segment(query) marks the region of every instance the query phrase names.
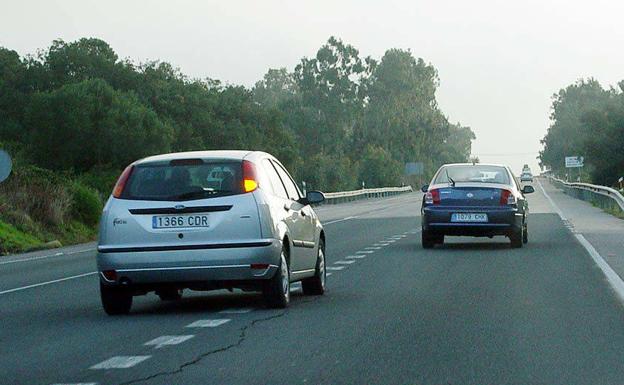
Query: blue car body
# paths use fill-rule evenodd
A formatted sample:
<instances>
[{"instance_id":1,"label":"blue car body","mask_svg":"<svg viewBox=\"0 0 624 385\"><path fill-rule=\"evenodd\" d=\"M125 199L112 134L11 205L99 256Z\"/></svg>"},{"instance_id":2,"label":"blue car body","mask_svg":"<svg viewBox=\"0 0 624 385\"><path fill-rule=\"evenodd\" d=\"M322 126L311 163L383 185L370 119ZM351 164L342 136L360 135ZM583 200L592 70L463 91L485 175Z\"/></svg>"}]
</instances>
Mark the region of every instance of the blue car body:
<instances>
[{"instance_id":1,"label":"blue car body","mask_svg":"<svg viewBox=\"0 0 624 385\"><path fill-rule=\"evenodd\" d=\"M509 237L514 247L520 247L528 241L528 218L529 209L524 194L533 192L533 187L527 186L523 189L508 167L495 165L471 164L451 164L442 166L435 175L430 185L425 186L421 215L422 223L423 246L427 248L443 243L445 236L481 236L490 237L501 235Z\"/></svg>"}]
</instances>

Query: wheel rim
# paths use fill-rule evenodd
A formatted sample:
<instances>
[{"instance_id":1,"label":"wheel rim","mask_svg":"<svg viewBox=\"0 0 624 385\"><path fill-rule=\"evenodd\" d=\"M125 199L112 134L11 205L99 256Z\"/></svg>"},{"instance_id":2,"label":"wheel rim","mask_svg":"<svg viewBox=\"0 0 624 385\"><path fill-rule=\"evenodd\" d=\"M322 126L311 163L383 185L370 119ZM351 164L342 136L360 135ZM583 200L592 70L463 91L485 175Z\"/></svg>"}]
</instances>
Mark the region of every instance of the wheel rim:
<instances>
[{"instance_id":1,"label":"wheel rim","mask_svg":"<svg viewBox=\"0 0 624 385\"><path fill-rule=\"evenodd\" d=\"M325 288L326 278L325 265L325 261L324 252L320 247L319 249L319 269L321 284L322 287Z\"/></svg>"},{"instance_id":2,"label":"wheel rim","mask_svg":"<svg viewBox=\"0 0 624 385\"><path fill-rule=\"evenodd\" d=\"M282 278L282 285L284 297L288 300L289 298L289 290L290 286L288 270L288 266L284 255L282 252L281 258L281 262L280 267Z\"/></svg>"}]
</instances>

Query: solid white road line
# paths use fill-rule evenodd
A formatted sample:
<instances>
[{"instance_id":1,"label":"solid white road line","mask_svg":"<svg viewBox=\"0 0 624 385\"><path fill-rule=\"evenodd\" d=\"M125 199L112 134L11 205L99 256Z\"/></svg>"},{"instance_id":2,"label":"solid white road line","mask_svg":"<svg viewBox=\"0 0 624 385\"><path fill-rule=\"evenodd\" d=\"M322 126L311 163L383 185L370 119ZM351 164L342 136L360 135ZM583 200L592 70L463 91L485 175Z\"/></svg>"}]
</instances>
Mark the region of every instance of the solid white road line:
<instances>
[{"instance_id":1,"label":"solid white road line","mask_svg":"<svg viewBox=\"0 0 624 385\"><path fill-rule=\"evenodd\" d=\"M0 291L0 295L11 293L28 289L47 285L74 279L80 278L97 274L97 272L91 272L72 276L58 279L40 283L30 285L2 291Z\"/></svg>"},{"instance_id":2,"label":"solid white road line","mask_svg":"<svg viewBox=\"0 0 624 385\"><path fill-rule=\"evenodd\" d=\"M348 265L355 263L357 261L351 260L339 260L341 261L336 261L335 264L339 264Z\"/></svg>"},{"instance_id":3,"label":"solid white road line","mask_svg":"<svg viewBox=\"0 0 624 385\"><path fill-rule=\"evenodd\" d=\"M150 355L143 355L141 356L116 356L109 359L93 366L89 369L99 370L97 369L123 369L130 368L150 358Z\"/></svg>"},{"instance_id":4,"label":"solid white road line","mask_svg":"<svg viewBox=\"0 0 624 385\"><path fill-rule=\"evenodd\" d=\"M560 217L562 220L567 221L567 219L563 213L560 209L555 203L549 195L550 194L547 194L538 178L537 181L538 185L545 196L555 211Z\"/></svg>"},{"instance_id":5,"label":"solid white road line","mask_svg":"<svg viewBox=\"0 0 624 385\"><path fill-rule=\"evenodd\" d=\"M321 224L325 225L328 225L336 223L353 219L357 218L357 216L350 216L342 219L334 220L323 223Z\"/></svg>"},{"instance_id":6,"label":"solid white road line","mask_svg":"<svg viewBox=\"0 0 624 385\"><path fill-rule=\"evenodd\" d=\"M328 266L327 265L326 270L331 271L339 271L344 269L346 267L342 266Z\"/></svg>"},{"instance_id":7,"label":"solid white road line","mask_svg":"<svg viewBox=\"0 0 624 385\"><path fill-rule=\"evenodd\" d=\"M0 265L10 264L14 263L31 261L54 257L66 255L70 255L87 252L96 250L96 248L91 248L89 249L80 250L69 252L57 252L53 254L40 256L21 259L17 259L6 261L4 261L0 262Z\"/></svg>"},{"instance_id":8,"label":"solid white road line","mask_svg":"<svg viewBox=\"0 0 624 385\"><path fill-rule=\"evenodd\" d=\"M212 328L220 326L226 323L231 321L231 319L206 319L202 320L199 320L192 323L186 326L188 328Z\"/></svg>"},{"instance_id":9,"label":"solid white road line","mask_svg":"<svg viewBox=\"0 0 624 385\"><path fill-rule=\"evenodd\" d=\"M593 246L581 233L574 233L574 235L581 245L585 248L596 264L602 271L610 285L621 302L624 302L624 282L621 277L617 274ZM543 193L547 198L557 213L563 221L567 221L567 220L560 209L546 192L538 178L537 181Z\"/></svg>"},{"instance_id":10,"label":"solid white road line","mask_svg":"<svg viewBox=\"0 0 624 385\"><path fill-rule=\"evenodd\" d=\"M160 349L164 346L177 345L190 339L194 337L194 335L179 335L175 336L165 335L166 336L161 336L149 341L144 344L146 346L155 346L156 349Z\"/></svg>"},{"instance_id":11,"label":"solid white road line","mask_svg":"<svg viewBox=\"0 0 624 385\"><path fill-rule=\"evenodd\" d=\"M254 309L250 308L241 308L239 309L225 309L220 311L219 313L222 314L243 314L251 312Z\"/></svg>"}]
</instances>

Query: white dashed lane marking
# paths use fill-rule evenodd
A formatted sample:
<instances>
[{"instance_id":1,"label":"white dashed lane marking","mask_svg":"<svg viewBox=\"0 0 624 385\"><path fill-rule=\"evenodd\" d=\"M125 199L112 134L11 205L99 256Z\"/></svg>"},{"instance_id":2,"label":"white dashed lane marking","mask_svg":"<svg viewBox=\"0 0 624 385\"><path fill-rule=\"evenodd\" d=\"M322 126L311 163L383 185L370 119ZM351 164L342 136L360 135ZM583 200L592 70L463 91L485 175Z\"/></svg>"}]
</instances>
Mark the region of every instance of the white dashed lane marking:
<instances>
[{"instance_id":1,"label":"white dashed lane marking","mask_svg":"<svg viewBox=\"0 0 624 385\"><path fill-rule=\"evenodd\" d=\"M219 313L224 314L243 314L251 312L254 309L250 308L242 308L240 309L226 309L219 312Z\"/></svg>"},{"instance_id":2,"label":"white dashed lane marking","mask_svg":"<svg viewBox=\"0 0 624 385\"><path fill-rule=\"evenodd\" d=\"M161 336L154 339L145 343L144 345L149 346L155 346L156 349L162 348L164 346L177 345L190 339L194 337L194 335L185 335L171 336L167 335L165 336Z\"/></svg>"},{"instance_id":3,"label":"white dashed lane marking","mask_svg":"<svg viewBox=\"0 0 624 385\"><path fill-rule=\"evenodd\" d=\"M380 247L367 247L364 249L369 250L378 250L382 248Z\"/></svg>"},{"instance_id":4,"label":"white dashed lane marking","mask_svg":"<svg viewBox=\"0 0 624 385\"><path fill-rule=\"evenodd\" d=\"M291 284L291 292L297 292L302 291L302 289L301 282L296 282Z\"/></svg>"},{"instance_id":5,"label":"white dashed lane marking","mask_svg":"<svg viewBox=\"0 0 624 385\"><path fill-rule=\"evenodd\" d=\"M60 383L50 384L53 385L97 385L97 383L93 382L89 383Z\"/></svg>"},{"instance_id":6,"label":"white dashed lane marking","mask_svg":"<svg viewBox=\"0 0 624 385\"><path fill-rule=\"evenodd\" d=\"M326 272L326 276L330 276L333 274L330 272Z\"/></svg>"},{"instance_id":7,"label":"white dashed lane marking","mask_svg":"<svg viewBox=\"0 0 624 385\"><path fill-rule=\"evenodd\" d=\"M362 259L367 257L367 255L350 255L345 257L347 259Z\"/></svg>"},{"instance_id":8,"label":"white dashed lane marking","mask_svg":"<svg viewBox=\"0 0 624 385\"><path fill-rule=\"evenodd\" d=\"M355 263L357 261L351 260L343 260L339 261L336 261L335 264L345 264L347 265Z\"/></svg>"},{"instance_id":9,"label":"white dashed lane marking","mask_svg":"<svg viewBox=\"0 0 624 385\"><path fill-rule=\"evenodd\" d=\"M357 251L356 254L370 254L374 252L374 251L369 250L365 250L363 251Z\"/></svg>"},{"instance_id":10,"label":"white dashed lane marking","mask_svg":"<svg viewBox=\"0 0 624 385\"><path fill-rule=\"evenodd\" d=\"M232 320L230 319L207 319L203 320L199 320L192 323L186 326L188 328L212 328L220 326Z\"/></svg>"},{"instance_id":11,"label":"white dashed lane marking","mask_svg":"<svg viewBox=\"0 0 624 385\"><path fill-rule=\"evenodd\" d=\"M327 265L326 270L333 271L339 271L344 269L346 267L342 266L328 266Z\"/></svg>"},{"instance_id":12,"label":"white dashed lane marking","mask_svg":"<svg viewBox=\"0 0 624 385\"><path fill-rule=\"evenodd\" d=\"M93 366L89 369L99 370L100 369L123 369L130 368L150 358L150 355L143 355L141 356L116 356L109 359Z\"/></svg>"}]
</instances>

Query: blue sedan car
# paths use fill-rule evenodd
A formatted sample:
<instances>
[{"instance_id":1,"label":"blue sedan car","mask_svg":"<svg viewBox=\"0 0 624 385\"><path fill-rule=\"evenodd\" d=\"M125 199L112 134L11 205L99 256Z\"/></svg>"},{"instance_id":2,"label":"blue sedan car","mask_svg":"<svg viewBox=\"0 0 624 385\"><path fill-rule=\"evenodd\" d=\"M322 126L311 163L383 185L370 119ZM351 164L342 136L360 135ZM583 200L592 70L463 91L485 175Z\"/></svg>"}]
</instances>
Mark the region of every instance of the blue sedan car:
<instances>
[{"instance_id":1,"label":"blue sedan car","mask_svg":"<svg viewBox=\"0 0 624 385\"><path fill-rule=\"evenodd\" d=\"M443 244L445 236L478 236L491 237L501 235L509 237L512 248L519 248L528 241L527 217L529 212L528 204L524 195L534 192L534 187L527 185L522 188L508 167L500 165L478 164L445 164L437 171L430 184L423 186L422 191L425 192L422 205L422 244L424 248L431 248L438 244Z\"/></svg>"}]
</instances>

